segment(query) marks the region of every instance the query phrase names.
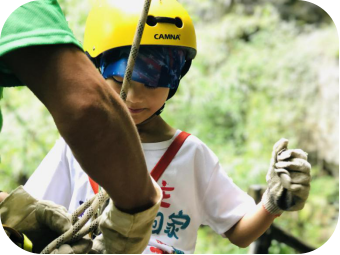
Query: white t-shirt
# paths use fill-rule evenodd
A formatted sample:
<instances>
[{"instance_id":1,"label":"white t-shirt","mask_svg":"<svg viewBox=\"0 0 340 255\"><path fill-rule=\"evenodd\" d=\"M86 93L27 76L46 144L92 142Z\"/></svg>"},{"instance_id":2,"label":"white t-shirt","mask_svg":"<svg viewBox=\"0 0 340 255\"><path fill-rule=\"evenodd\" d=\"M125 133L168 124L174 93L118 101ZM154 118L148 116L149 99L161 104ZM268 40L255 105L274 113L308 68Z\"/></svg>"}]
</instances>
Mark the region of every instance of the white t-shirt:
<instances>
[{"instance_id":1,"label":"white t-shirt","mask_svg":"<svg viewBox=\"0 0 340 255\"><path fill-rule=\"evenodd\" d=\"M152 237L145 253L157 253L159 249L177 251L175 252L194 253L198 228L202 225L208 225L216 232L222 235L236 223L250 210L255 206L254 200L238 187L233 182L223 170L215 154L201 141L191 134L184 143L158 182L163 191L163 198L161 206L153 225ZM70 149L63 139L59 139L53 148L48 154L23 188L37 199L51 200L66 207L71 214L80 204L91 198L94 194L87 175L82 169L74 157ZM142 143L142 145L149 173L170 145L174 139L181 131L177 130L175 136L170 140L157 143Z\"/></svg>"}]
</instances>

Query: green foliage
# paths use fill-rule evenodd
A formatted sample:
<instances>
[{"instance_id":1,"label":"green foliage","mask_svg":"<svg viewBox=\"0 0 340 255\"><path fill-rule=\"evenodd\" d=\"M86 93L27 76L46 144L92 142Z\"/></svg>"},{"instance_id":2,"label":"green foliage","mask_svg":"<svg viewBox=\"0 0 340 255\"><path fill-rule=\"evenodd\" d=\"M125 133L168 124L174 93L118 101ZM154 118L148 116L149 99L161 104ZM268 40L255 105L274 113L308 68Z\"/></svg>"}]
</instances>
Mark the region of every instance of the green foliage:
<instances>
[{"instance_id":1,"label":"green foliage","mask_svg":"<svg viewBox=\"0 0 340 255\"><path fill-rule=\"evenodd\" d=\"M334 25L319 11L312 12L313 22L309 19L304 21L302 12L296 9L295 0L289 6L285 0L269 1L182 0L195 22L198 41L198 54L188 74L183 80L177 93L167 104L162 115L170 125L192 133L205 142L218 156L225 170L238 186L246 190L253 184L265 184L265 178L273 144L282 137L289 138L289 148L299 147L307 151L312 165L312 180L310 197L304 209L300 212L286 213L274 222L310 244L319 247L326 242L335 229L339 210L338 151L338 115L338 62L339 54L337 33ZM31 174L51 148L58 137L58 133L48 112L26 88L12 89L4 89L4 98L1 102L4 116L4 125L0 138L1 151L0 178L0 190L10 190L25 182L25 178ZM196 253L247 253L248 249L240 249L216 234L208 227L203 227L199 230ZM59 0L71 27L81 42L84 29L85 19L90 6L89 1ZM270 253L295 253L295 251L283 244L273 242ZM323 161L335 166L335 171L331 170L325 171ZM311 7L305 7L301 6L307 10L315 10Z\"/></svg>"},{"instance_id":2,"label":"green foliage","mask_svg":"<svg viewBox=\"0 0 340 255\"><path fill-rule=\"evenodd\" d=\"M280 243L275 240L272 243L271 247L269 249L269 253L272 254L293 254L297 253L290 247L284 244Z\"/></svg>"},{"instance_id":3,"label":"green foliage","mask_svg":"<svg viewBox=\"0 0 340 255\"><path fill-rule=\"evenodd\" d=\"M0 106L0 131L1 133L2 126L2 122L3 122L2 118L1 105ZM2 99L3 89L4 88L0 87L0 101ZM0 158L0 163L1 161L1 156Z\"/></svg>"},{"instance_id":4,"label":"green foliage","mask_svg":"<svg viewBox=\"0 0 340 255\"><path fill-rule=\"evenodd\" d=\"M234 245L227 239L223 238L215 233L211 228L204 226L206 227L201 227L198 232L198 240L195 253L200 254L212 254L216 253L223 254L247 254L249 249L245 248L247 249L240 248Z\"/></svg>"},{"instance_id":5,"label":"green foliage","mask_svg":"<svg viewBox=\"0 0 340 255\"><path fill-rule=\"evenodd\" d=\"M163 116L173 125L196 135L209 145L219 157L226 171L240 187L246 191L251 184L264 184L272 146L280 137L289 138L291 148L300 147L312 154L314 149L311 143L320 143L320 139L312 139L317 135L320 118L321 100L318 94L326 84L320 82L320 78L328 70L315 63L326 61L332 62L337 67L336 59L338 52L338 40L334 25L328 25L321 28L300 27L292 21L283 22L277 10L270 5L256 7L252 16L242 15L242 6L215 23L199 23L198 38L198 55L193 63L193 67L181 83L178 94L168 103ZM317 247L321 246L335 230L338 207L338 179L331 177L326 178L322 176L322 167L315 162L312 173L313 179L310 197L304 210L298 213L284 214L276 223ZM211 234L206 228L202 228L196 253L224 253L225 246L229 246L224 239L221 244L212 245L209 239ZM292 249L284 245L274 244L270 252L295 253ZM337 145L331 142L325 149L329 154L333 149L336 154ZM332 117L327 110L325 119L329 122L332 118L338 119L335 113ZM327 102L327 106L338 104L338 98ZM337 86L337 78L330 81ZM320 189L330 187L328 192ZM241 253L236 249L230 253ZM335 153L334 161L338 159ZM322 47L327 43L328 47ZM338 131L333 129L333 133Z\"/></svg>"},{"instance_id":6,"label":"green foliage","mask_svg":"<svg viewBox=\"0 0 340 255\"><path fill-rule=\"evenodd\" d=\"M4 94L3 105L4 125L0 136L1 152L0 177L0 184L1 190L6 190L10 191L19 185L23 185L52 147L58 136L58 133L52 118L47 110L25 86L18 88L4 88Z\"/></svg>"},{"instance_id":7,"label":"green foliage","mask_svg":"<svg viewBox=\"0 0 340 255\"><path fill-rule=\"evenodd\" d=\"M85 26L87 15L91 7L91 3L93 0L82 1L76 0L60 0L58 1L63 11L67 21L68 21L69 26L74 33L77 39L81 42L83 42L83 37Z\"/></svg>"}]
</instances>

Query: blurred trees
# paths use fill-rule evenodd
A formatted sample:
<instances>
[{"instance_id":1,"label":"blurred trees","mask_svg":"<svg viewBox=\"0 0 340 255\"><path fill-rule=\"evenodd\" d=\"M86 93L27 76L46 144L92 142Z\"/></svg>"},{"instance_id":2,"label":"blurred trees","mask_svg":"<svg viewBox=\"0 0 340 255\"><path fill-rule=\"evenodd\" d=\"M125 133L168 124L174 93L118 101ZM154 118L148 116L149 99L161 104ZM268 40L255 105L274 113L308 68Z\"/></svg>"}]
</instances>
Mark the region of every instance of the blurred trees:
<instances>
[{"instance_id":1,"label":"blurred trees","mask_svg":"<svg viewBox=\"0 0 340 255\"><path fill-rule=\"evenodd\" d=\"M174 124L195 134L208 144L216 152L230 176L245 190L251 184L265 184L265 178L272 145L281 137L290 139L290 147L300 147L309 153L309 161L313 164L312 174L313 178L310 198L304 210L298 213L285 214L276 223L314 245L320 246L323 242L321 237L332 233L338 216L339 130L339 83L338 65L339 53L336 29L327 14L315 5L300 1L255 1L230 1L230 5L226 5L226 1L200 1L201 4L189 5L194 16L198 39L198 55L193 64L193 68L182 82L179 93L167 107L164 114ZM219 245L210 246L208 242L203 244L201 252L220 252L212 247L226 246L222 249L231 249L222 239ZM295 252L287 247L276 245L271 252ZM210 230L205 228L204 240ZM181 103L185 102L185 107L180 108ZM241 252L237 249L228 252Z\"/></svg>"},{"instance_id":2,"label":"blurred trees","mask_svg":"<svg viewBox=\"0 0 340 255\"><path fill-rule=\"evenodd\" d=\"M251 184L265 184L265 177L273 144L282 137L289 138L291 148L300 147L309 153L309 161L313 164L311 193L305 208L301 212L287 213L276 220L277 224L310 243L318 247L328 240L336 225L339 207L338 187L339 163L339 72L339 53L337 31L329 16L320 8L308 2L292 0L279 0L275 1L263 0L182 0L193 19L196 28L198 43L198 54L189 72L182 82L176 96L168 102L162 115L173 126L192 133L208 144L218 156L226 171L240 187L246 191ZM2 103L4 119L3 131L0 137L0 145L2 160L0 166L0 188L8 190L24 183L26 178L31 174L52 146L58 135L52 119L47 111L25 87L18 89L5 89ZM205 226L199 232L197 253L246 253L248 249L239 249L214 233ZM67 0L59 0L67 19L78 38L81 42L87 13L90 8L89 1ZM271 253L295 253L284 245L274 244Z\"/></svg>"}]
</instances>

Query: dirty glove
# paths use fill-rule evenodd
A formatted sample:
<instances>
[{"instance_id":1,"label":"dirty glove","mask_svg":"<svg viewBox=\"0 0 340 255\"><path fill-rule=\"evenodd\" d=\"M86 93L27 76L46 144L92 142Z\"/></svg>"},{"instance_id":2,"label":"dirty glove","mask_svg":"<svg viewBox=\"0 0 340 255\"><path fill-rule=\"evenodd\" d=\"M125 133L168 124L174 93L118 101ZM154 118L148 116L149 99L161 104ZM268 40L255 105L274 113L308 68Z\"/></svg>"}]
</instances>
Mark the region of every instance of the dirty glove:
<instances>
[{"instance_id":1,"label":"dirty glove","mask_svg":"<svg viewBox=\"0 0 340 255\"><path fill-rule=\"evenodd\" d=\"M82 238L82 239L74 243L68 244L64 244L62 245L58 248L52 251L51 254L86 254L91 250L92 244L92 240L91 240L87 238Z\"/></svg>"},{"instance_id":2,"label":"dirty glove","mask_svg":"<svg viewBox=\"0 0 340 255\"><path fill-rule=\"evenodd\" d=\"M20 186L9 195L0 205L0 214L2 223L24 234L32 241L34 252L41 252L43 248L71 227L71 215L67 213L66 208L49 201L43 201L45 200L38 201L31 196ZM91 248L92 244L91 240L83 240L82 238L81 242L75 242L74 244L61 246L58 250L53 251L53 253L66 253L71 250L80 251L77 253L86 253Z\"/></svg>"},{"instance_id":3,"label":"dirty glove","mask_svg":"<svg viewBox=\"0 0 340 255\"><path fill-rule=\"evenodd\" d=\"M294 211L301 210L304 206L309 194L311 177L310 176L311 165L307 161L307 153L300 149L287 149L288 143L287 139L282 138L274 145L269 170L266 177L268 187L262 198L262 204L268 212L275 215L279 215L284 211Z\"/></svg>"},{"instance_id":4,"label":"dirty glove","mask_svg":"<svg viewBox=\"0 0 340 255\"><path fill-rule=\"evenodd\" d=\"M93 249L90 253L107 253L111 254L115 253L122 254L131 254L142 253L149 241L152 230L152 225L159 209L162 198L162 191L156 182L152 179L154 185L157 191L158 197L158 202L150 208L144 211L134 214L125 213L116 208L111 199L108 206L101 217L99 227L102 234L93 240Z\"/></svg>"}]
</instances>

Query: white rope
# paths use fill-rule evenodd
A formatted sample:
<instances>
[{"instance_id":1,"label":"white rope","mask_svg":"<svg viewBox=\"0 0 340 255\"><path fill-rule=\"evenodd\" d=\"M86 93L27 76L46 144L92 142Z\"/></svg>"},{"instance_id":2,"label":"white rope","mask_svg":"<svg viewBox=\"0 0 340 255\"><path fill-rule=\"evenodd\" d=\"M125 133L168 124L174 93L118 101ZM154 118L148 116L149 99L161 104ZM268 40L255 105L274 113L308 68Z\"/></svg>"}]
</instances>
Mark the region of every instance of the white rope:
<instances>
[{"instance_id":1,"label":"white rope","mask_svg":"<svg viewBox=\"0 0 340 255\"><path fill-rule=\"evenodd\" d=\"M80 239L91 231L94 227L98 225L99 219L98 219L88 226L83 229L84 225L88 222L98 209L100 205L101 205L109 198L106 192L103 190L91 199L92 203L87 209L84 214L79 220L75 221L75 223L70 229L53 241L46 247L44 249L41 253L44 254L49 254L55 249L59 248L63 244L69 242L73 242ZM79 216L75 216L80 212L79 207L72 215L72 219ZM80 207L85 208L86 207Z\"/></svg>"},{"instance_id":2,"label":"white rope","mask_svg":"<svg viewBox=\"0 0 340 255\"><path fill-rule=\"evenodd\" d=\"M72 225L76 223L79 219L79 216L88 208L89 208L94 201L97 196L97 193L96 195L92 197L92 198L81 205L72 213Z\"/></svg>"},{"instance_id":3,"label":"white rope","mask_svg":"<svg viewBox=\"0 0 340 255\"><path fill-rule=\"evenodd\" d=\"M151 0L145 0L143 10L140 18L138 24L131 49L128 60L126 71L124 77L122 86L120 94L120 97L125 101L126 101L127 95L131 80L135 62L137 58L141 40L143 33L148 14L151 3Z\"/></svg>"},{"instance_id":4,"label":"white rope","mask_svg":"<svg viewBox=\"0 0 340 255\"><path fill-rule=\"evenodd\" d=\"M69 230L53 241L43 249L42 254L49 254L55 249L59 248L63 244L69 242L74 242L80 239L97 228L100 221L100 216L96 219L92 220L91 224L84 226L90 219L94 217L99 208L109 197L106 192L103 190L77 208L75 212L72 215L72 226ZM151 4L151 0L145 0L143 10L140 18L138 24L128 60L127 67L124 77L123 83L121 91L120 96L126 102L127 95L131 80L135 62L137 58L141 40L143 33L149 10ZM85 210L85 214L79 219L79 217Z\"/></svg>"}]
</instances>

